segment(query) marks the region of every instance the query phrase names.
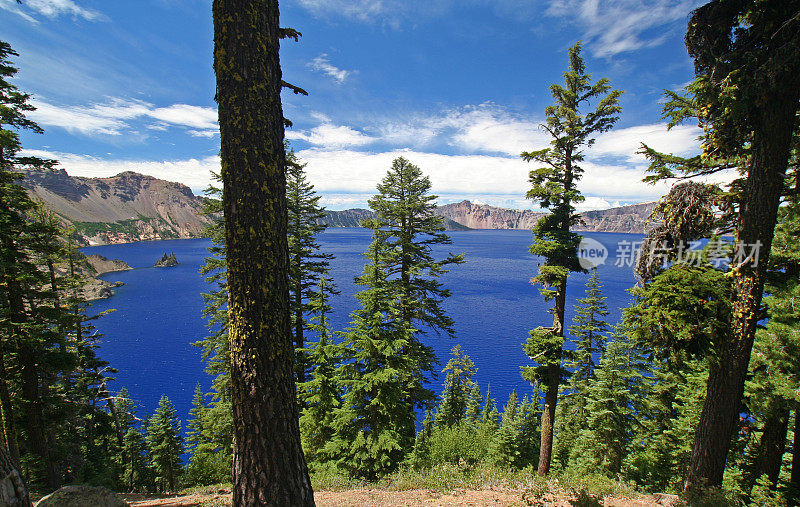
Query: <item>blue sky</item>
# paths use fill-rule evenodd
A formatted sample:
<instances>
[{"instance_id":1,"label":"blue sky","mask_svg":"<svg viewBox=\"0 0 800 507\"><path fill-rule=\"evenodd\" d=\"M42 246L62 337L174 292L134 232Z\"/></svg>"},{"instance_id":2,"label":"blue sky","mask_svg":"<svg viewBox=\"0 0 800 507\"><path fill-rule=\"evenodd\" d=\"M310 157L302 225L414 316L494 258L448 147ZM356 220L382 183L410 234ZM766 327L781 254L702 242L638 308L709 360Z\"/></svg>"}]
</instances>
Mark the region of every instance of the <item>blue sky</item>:
<instances>
[{"instance_id":1,"label":"blue sky","mask_svg":"<svg viewBox=\"0 0 800 507\"><path fill-rule=\"evenodd\" d=\"M682 41L689 12L701 2L691 0L342 0L282 0L281 22L304 33L299 43L284 41L281 56L285 80L309 90L309 97L284 94L285 115L295 123L286 133L329 209L363 206L395 156L404 155L429 175L442 204L466 199L514 208L536 208L524 197L530 166L519 159L519 152L546 146L548 140L537 127L552 100L548 88L566 68L566 49L581 39L588 68L595 78L609 77L613 86L624 90L622 117L613 131L602 135L587 153L586 173L580 187L586 196L586 210L657 199L667 188L640 183L647 162L634 153L642 140L661 150L684 154L696 152L698 129L690 124L668 132L660 116L662 89L678 89L692 78L692 65ZM211 0L26 0L21 7L15 0L0 0L0 37L19 51L17 86L33 94L38 110L30 115L46 130L44 135L24 134L23 144L32 153L53 157L73 176L109 176L128 169L183 183L200 192L219 165L212 57Z\"/></svg>"}]
</instances>

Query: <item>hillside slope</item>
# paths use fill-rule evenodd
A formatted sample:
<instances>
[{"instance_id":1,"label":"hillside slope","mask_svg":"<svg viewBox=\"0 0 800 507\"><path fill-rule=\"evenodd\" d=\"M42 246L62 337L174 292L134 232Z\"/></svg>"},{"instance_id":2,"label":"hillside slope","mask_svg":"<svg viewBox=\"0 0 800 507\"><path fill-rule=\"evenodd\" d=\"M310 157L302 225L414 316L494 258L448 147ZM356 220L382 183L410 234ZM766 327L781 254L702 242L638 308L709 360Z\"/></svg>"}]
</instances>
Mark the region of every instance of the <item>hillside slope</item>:
<instances>
[{"instance_id":1,"label":"hillside slope","mask_svg":"<svg viewBox=\"0 0 800 507\"><path fill-rule=\"evenodd\" d=\"M439 206L434 213L445 218L445 225L448 230L483 229L505 229L530 230L545 213L528 210L518 210L473 203L466 200L461 202ZM647 222L655 204L651 202L582 213L583 223L573 228L575 231L586 232L644 233L648 226ZM340 211L329 211L325 221L331 227L357 227L361 219L374 216L371 211L363 209L352 209Z\"/></svg>"},{"instance_id":2,"label":"hillside slope","mask_svg":"<svg viewBox=\"0 0 800 507\"><path fill-rule=\"evenodd\" d=\"M69 176L62 168L44 171L24 171L25 178L20 182L32 196L73 226L87 245L130 242L135 241L201 237L203 229L211 220L200 213L204 198L194 195L190 188L180 183L171 182L132 172L125 172L109 178L86 178Z\"/></svg>"}]
</instances>

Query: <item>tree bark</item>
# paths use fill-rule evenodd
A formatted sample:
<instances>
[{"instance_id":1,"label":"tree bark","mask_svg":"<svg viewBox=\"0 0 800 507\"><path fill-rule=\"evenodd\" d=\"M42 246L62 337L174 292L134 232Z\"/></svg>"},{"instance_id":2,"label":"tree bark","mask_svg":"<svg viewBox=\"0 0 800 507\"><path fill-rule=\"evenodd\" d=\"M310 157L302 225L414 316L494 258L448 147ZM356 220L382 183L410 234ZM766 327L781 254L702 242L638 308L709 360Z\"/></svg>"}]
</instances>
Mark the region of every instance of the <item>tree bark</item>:
<instances>
[{"instance_id":1,"label":"tree bark","mask_svg":"<svg viewBox=\"0 0 800 507\"><path fill-rule=\"evenodd\" d=\"M544 406L541 418L541 430L539 459L537 473L540 476L545 476L549 473L552 457L554 425L556 408L559 388L559 384L556 379L560 378L560 366L549 366L548 374L550 381L546 392Z\"/></svg>"},{"instance_id":2,"label":"tree bark","mask_svg":"<svg viewBox=\"0 0 800 507\"><path fill-rule=\"evenodd\" d=\"M20 462L20 457L13 407L8 386L8 375L5 364L5 352L3 344L0 344L0 417L2 417L3 444L7 448L9 457L14 464L18 465Z\"/></svg>"},{"instance_id":3,"label":"tree bark","mask_svg":"<svg viewBox=\"0 0 800 507\"><path fill-rule=\"evenodd\" d=\"M5 447L0 444L0 505L12 507L20 506L29 507L31 503L25 484L20 473L17 468L17 462L11 459Z\"/></svg>"},{"instance_id":4,"label":"tree bark","mask_svg":"<svg viewBox=\"0 0 800 507\"><path fill-rule=\"evenodd\" d=\"M754 130L753 151L740 210L737 243L747 245L760 245L757 265L747 264L734 272L734 299L730 334L721 339L710 367L706 397L695 436L685 487L688 491L721 486L728 452L739 414L746 375L758 322L761 318L761 307L766 269L783 188L800 89L794 85L765 91Z\"/></svg>"},{"instance_id":5,"label":"tree bark","mask_svg":"<svg viewBox=\"0 0 800 507\"><path fill-rule=\"evenodd\" d=\"M301 449L293 365L294 351L290 327L288 279L287 209L285 187L285 156L279 56L278 0L214 0L214 66L217 78L217 95L221 141L221 154L229 297L229 332L231 363L231 390L234 424L233 499L236 506L277 505L313 505L314 501L306 463Z\"/></svg>"},{"instance_id":6,"label":"tree bark","mask_svg":"<svg viewBox=\"0 0 800 507\"><path fill-rule=\"evenodd\" d=\"M794 430L792 448L792 463L790 479L790 485L789 489L791 494L795 500L800 500L800 407L797 403L795 406L794 423Z\"/></svg>"},{"instance_id":7,"label":"tree bark","mask_svg":"<svg viewBox=\"0 0 800 507\"><path fill-rule=\"evenodd\" d=\"M759 475L767 474L774 491L777 486L781 468L783 456L785 449L789 418L789 408L785 409L776 411L767 418L764 424L763 430L760 442Z\"/></svg>"},{"instance_id":8,"label":"tree bark","mask_svg":"<svg viewBox=\"0 0 800 507\"><path fill-rule=\"evenodd\" d=\"M551 465L554 435L555 417L561 378L561 364L560 359L563 348L563 340L560 349L554 352L558 354L559 360L548 367L548 380L544 406L541 419L540 451L537 472L539 476L547 476ZM563 338L564 334L564 327L566 296L566 279L560 283L555 296L555 304L553 310L554 319L553 324L553 333Z\"/></svg>"}]
</instances>

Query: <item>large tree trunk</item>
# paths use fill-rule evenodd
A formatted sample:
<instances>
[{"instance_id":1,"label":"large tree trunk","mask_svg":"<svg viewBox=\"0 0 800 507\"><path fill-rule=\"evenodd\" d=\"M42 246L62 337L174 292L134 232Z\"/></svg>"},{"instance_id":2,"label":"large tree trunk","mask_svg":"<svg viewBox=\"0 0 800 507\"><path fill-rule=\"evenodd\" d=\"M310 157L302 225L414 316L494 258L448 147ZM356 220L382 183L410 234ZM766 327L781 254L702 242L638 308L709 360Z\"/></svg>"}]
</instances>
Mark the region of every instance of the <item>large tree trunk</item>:
<instances>
[{"instance_id":1,"label":"large tree trunk","mask_svg":"<svg viewBox=\"0 0 800 507\"><path fill-rule=\"evenodd\" d=\"M739 415L744 386L757 325L762 316L761 305L768 257L773 238L779 204L782 194L799 93L796 85L779 90L766 90L754 131L753 150L739 215L740 220L737 239L740 245L760 245L757 265L748 264L734 271L734 299L730 334L717 345L716 356L711 362L706 397L695 436L685 487L686 491L721 486L728 452Z\"/></svg>"},{"instance_id":2,"label":"large tree trunk","mask_svg":"<svg viewBox=\"0 0 800 507\"><path fill-rule=\"evenodd\" d=\"M561 378L561 364L559 360L549 366L547 374L548 378L547 387L541 421L540 451L537 472L542 477L548 474L551 465L554 434L555 417ZM566 293L566 279L559 284L555 297L555 304L553 310L554 319L552 329L554 334L564 337L564 328ZM563 343L560 350L551 351L561 357Z\"/></svg>"},{"instance_id":3,"label":"large tree trunk","mask_svg":"<svg viewBox=\"0 0 800 507\"><path fill-rule=\"evenodd\" d=\"M2 420L3 443L1 445L5 445L8 450L9 457L13 463L20 464L20 458L13 407L11 400L8 384L8 374L5 364L5 356L4 345L0 343L0 416Z\"/></svg>"},{"instance_id":4,"label":"large tree trunk","mask_svg":"<svg viewBox=\"0 0 800 507\"><path fill-rule=\"evenodd\" d=\"M0 505L12 507L22 506L27 507L31 504L27 490L21 475L16 467L16 463L9 455L4 446L0 445Z\"/></svg>"},{"instance_id":5,"label":"large tree trunk","mask_svg":"<svg viewBox=\"0 0 800 507\"><path fill-rule=\"evenodd\" d=\"M552 457L554 434L554 427L557 399L558 397L559 385L556 379L560 376L560 366L551 366L547 374L550 379L545 396L544 406L541 418L541 425L540 448L539 459L537 471L538 475L545 476L549 473Z\"/></svg>"},{"instance_id":6,"label":"large tree trunk","mask_svg":"<svg viewBox=\"0 0 800 507\"><path fill-rule=\"evenodd\" d=\"M784 453L788 428L789 416L789 408L783 410L779 410L769 416L765 421L760 442L759 471L759 475L766 474L771 482L773 491L777 486L779 477Z\"/></svg>"},{"instance_id":7,"label":"large tree trunk","mask_svg":"<svg viewBox=\"0 0 800 507\"><path fill-rule=\"evenodd\" d=\"M287 211L285 188L285 160L279 53L279 16L277 0L214 0L214 66L217 78L217 98L219 115L229 297L229 331L231 362L231 390L234 422L233 505L314 505L313 494L300 442L294 375L294 351L290 328L288 276Z\"/></svg>"},{"instance_id":8,"label":"large tree trunk","mask_svg":"<svg viewBox=\"0 0 800 507\"><path fill-rule=\"evenodd\" d=\"M793 441L792 446L792 462L789 489L791 497L796 501L800 500L800 405L795 404Z\"/></svg>"}]
</instances>

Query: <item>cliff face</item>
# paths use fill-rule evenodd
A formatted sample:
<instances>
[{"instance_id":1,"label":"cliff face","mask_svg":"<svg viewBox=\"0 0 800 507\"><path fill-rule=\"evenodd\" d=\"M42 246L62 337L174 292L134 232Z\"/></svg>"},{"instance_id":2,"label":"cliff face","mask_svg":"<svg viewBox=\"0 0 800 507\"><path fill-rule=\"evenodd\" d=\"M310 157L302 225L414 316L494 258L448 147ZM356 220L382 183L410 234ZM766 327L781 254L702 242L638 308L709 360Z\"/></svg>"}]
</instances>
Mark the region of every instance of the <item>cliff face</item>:
<instances>
[{"instance_id":1,"label":"cliff face","mask_svg":"<svg viewBox=\"0 0 800 507\"><path fill-rule=\"evenodd\" d=\"M437 214L473 229L531 229L545 213L526 210L516 210L496 207L483 204L476 204L466 200L457 203L439 206L436 211Z\"/></svg>"},{"instance_id":2,"label":"cliff face","mask_svg":"<svg viewBox=\"0 0 800 507\"><path fill-rule=\"evenodd\" d=\"M343 211L326 210L326 217L317 221L326 225L329 227L360 227L360 224L363 219L375 218L375 213L367 209L356 208L358 209L341 210ZM445 230L469 230L471 227L462 224L445 217Z\"/></svg>"},{"instance_id":3,"label":"cliff face","mask_svg":"<svg viewBox=\"0 0 800 507\"><path fill-rule=\"evenodd\" d=\"M73 226L87 245L130 242L135 241L200 237L205 225L211 222L209 218L200 214L203 198L194 195L187 186L132 172L125 172L110 178L86 178L69 176L62 168L44 171L29 170L24 172L25 178L20 182L32 196Z\"/></svg>"},{"instance_id":4,"label":"cliff face","mask_svg":"<svg viewBox=\"0 0 800 507\"><path fill-rule=\"evenodd\" d=\"M644 234L649 228L648 220L655 206L656 202L650 202L625 206L604 210L584 212L581 215L584 222L573 229L577 231L596 232L637 233Z\"/></svg>"},{"instance_id":5,"label":"cliff face","mask_svg":"<svg viewBox=\"0 0 800 507\"><path fill-rule=\"evenodd\" d=\"M435 213L445 219L446 230L487 229L513 229L530 230L545 213L526 210L518 210L503 208L482 204L476 204L466 201L437 207ZM644 233L647 229L647 222L655 203L644 203L609 209L582 213L583 223L573 228L576 232L592 232ZM371 211L362 209L339 211L329 211L325 222L331 227L358 227L361 219L374 216Z\"/></svg>"}]
</instances>

